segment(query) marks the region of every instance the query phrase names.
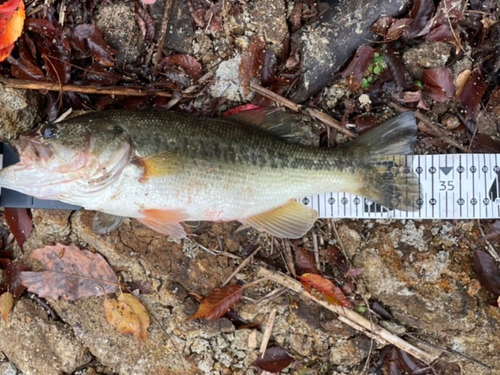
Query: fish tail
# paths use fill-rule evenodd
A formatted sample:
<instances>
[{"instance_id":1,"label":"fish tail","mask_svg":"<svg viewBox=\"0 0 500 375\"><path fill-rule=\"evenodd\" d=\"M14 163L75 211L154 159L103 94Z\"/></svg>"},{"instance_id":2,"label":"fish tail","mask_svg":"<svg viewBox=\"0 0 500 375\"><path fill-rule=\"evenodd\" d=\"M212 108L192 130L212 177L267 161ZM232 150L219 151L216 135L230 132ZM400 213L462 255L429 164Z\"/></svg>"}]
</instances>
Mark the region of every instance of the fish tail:
<instances>
[{"instance_id":1,"label":"fish tail","mask_svg":"<svg viewBox=\"0 0 500 375\"><path fill-rule=\"evenodd\" d=\"M363 135L351 143L346 151L351 152L361 159L364 166L360 176L361 184L355 193L391 209L396 209L406 211L414 211L419 210L418 199L421 193L419 180L412 168L413 157L411 155L416 140L417 126L413 112L406 112L389 120Z\"/></svg>"}]
</instances>

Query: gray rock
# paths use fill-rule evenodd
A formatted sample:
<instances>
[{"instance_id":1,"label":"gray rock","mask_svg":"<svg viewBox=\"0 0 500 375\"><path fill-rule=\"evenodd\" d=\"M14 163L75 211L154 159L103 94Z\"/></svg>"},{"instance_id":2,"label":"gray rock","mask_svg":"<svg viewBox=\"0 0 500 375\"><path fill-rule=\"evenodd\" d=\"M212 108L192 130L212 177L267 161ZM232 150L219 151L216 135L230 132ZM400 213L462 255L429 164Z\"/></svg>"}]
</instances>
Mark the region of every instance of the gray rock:
<instances>
[{"instance_id":1,"label":"gray rock","mask_svg":"<svg viewBox=\"0 0 500 375\"><path fill-rule=\"evenodd\" d=\"M144 48L144 44L140 30L135 17L134 7L132 3L127 1L121 1L113 3L102 3L97 10L95 17L96 25L102 33L105 40L110 46L118 51L116 58L116 63L132 63L136 61L142 53Z\"/></svg>"},{"instance_id":2,"label":"gray rock","mask_svg":"<svg viewBox=\"0 0 500 375\"><path fill-rule=\"evenodd\" d=\"M406 51L403 55L403 62L414 79L422 79L422 74L424 69L443 67L449 58L453 47L452 45L444 42L423 42L417 46Z\"/></svg>"},{"instance_id":3,"label":"gray rock","mask_svg":"<svg viewBox=\"0 0 500 375\"><path fill-rule=\"evenodd\" d=\"M32 129L40 119L41 106L43 102L42 96L37 91L8 88L0 85L0 141L14 139L22 133L26 132Z\"/></svg>"},{"instance_id":4,"label":"gray rock","mask_svg":"<svg viewBox=\"0 0 500 375\"><path fill-rule=\"evenodd\" d=\"M76 339L67 325L49 320L45 311L38 305L27 299L21 299L16 304L11 314L8 328L2 320L0 324L0 351L4 352L9 359L24 375L39 374L47 375L65 373L71 373L90 360L79 340Z\"/></svg>"}]
</instances>

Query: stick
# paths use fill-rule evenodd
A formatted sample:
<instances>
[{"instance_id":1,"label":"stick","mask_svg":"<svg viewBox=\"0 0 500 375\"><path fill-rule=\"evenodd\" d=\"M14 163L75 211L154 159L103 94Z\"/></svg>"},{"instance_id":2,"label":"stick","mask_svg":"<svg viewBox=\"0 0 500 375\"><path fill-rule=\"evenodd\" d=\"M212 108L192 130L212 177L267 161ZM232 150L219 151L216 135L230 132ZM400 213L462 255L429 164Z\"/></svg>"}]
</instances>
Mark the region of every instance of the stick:
<instances>
[{"instance_id":1,"label":"stick","mask_svg":"<svg viewBox=\"0 0 500 375\"><path fill-rule=\"evenodd\" d=\"M310 299L331 311L339 315L339 320L368 336L373 338L383 345L388 343L393 345L404 351L427 364L435 360L436 357L407 342L381 327L371 322L356 312L339 306L329 304L325 301L320 300L305 291L299 282L279 272L274 272L261 267L258 270L259 277L266 277L271 280L294 291L304 298Z\"/></svg>"},{"instance_id":2,"label":"stick","mask_svg":"<svg viewBox=\"0 0 500 375\"><path fill-rule=\"evenodd\" d=\"M154 66L158 65L159 61L161 60L163 47L167 32L171 8L173 4L173 0L165 0L165 8L163 16L160 35L161 35L158 44L157 53L154 60Z\"/></svg>"},{"instance_id":3,"label":"stick","mask_svg":"<svg viewBox=\"0 0 500 375\"><path fill-rule=\"evenodd\" d=\"M226 280L222 285L223 286L224 286L237 274L252 260L254 255L262 248L259 246L242 262Z\"/></svg>"},{"instance_id":4,"label":"stick","mask_svg":"<svg viewBox=\"0 0 500 375\"><path fill-rule=\"evenodd\" d=\"M250 83L250 88L261 95L272 100L289 109L293 111L298 112L302 109L302 106L297 104L292 101L281 96L261 86L254 83ZM306 113L310 116L334 128L338 131L350 138L354 138L357 136L347 129L343 128L337 121L328 115L315 109L307 108Z\"/></svg>"},{"instance_id":5,"label":"stick","mask_svg":"<svg viewBox=\"0 0 500 375\"><path fill-rule=\"evenodd\" d=\"M272 331L274 323L277 310L276 308L273 308L270 314L265 331L263 335L262 341L260 349L260 353L263 357L267 348L268 343L271 336Z\"/></svg>"},{"instance_id":6,"label":"stick","mask_svg":"<svg viewBox=\"0 0 500 375\"><path fill-rule=\"evenodd\" d=\"M137 89L119 86L115 86L101 87L80 85L68 84L60 85L59 83L39 81L13 79L0 77L0 83L8 87L33 90L59 91L66 92L72 92L92 94L98 94L120 96L155 96L172 97L172 93L161 91L150 91L142 89Z\"/></svg>"}]
</instances>

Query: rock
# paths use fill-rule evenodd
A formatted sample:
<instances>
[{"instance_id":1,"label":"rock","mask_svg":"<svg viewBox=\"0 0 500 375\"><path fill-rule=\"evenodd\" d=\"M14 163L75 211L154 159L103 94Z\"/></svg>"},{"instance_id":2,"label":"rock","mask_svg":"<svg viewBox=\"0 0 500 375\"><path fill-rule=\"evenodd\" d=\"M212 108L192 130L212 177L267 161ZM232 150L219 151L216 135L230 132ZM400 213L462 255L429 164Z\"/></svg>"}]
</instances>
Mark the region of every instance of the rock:
<instances>
[{"instance_id":1,"label":"rock","mask_svg":"<svg viewBox=\"0 0 500 375\"><path fill-rule=\"evenodd\" d=\"M217 69L215 75L214 82L210 87L210 94L215 98L225 98L228 100L233 101L244 102L250 100L255 94L250 90L246 95L240 83L239 72L239 68L241 61L241 55L237 55L231 59L222 62Z\"/></svg>"},{"instance_id":2,"label":"rock","mask_svg":"<svg viewBox=\"0 0 500 375\"><path fill-rule=\"evenodd\" d=\"M21 134L30 130L41 120L41 108L43 100L40 94L33 90L24 90L5 87L0 84L0 141L6 141L15 138Z\"/></svg>"},{"instance_id":3,"label":"rock","mask_svg":"<svg viewBox=\"0 0 500 375\"><path fill-rule=\"evenodd\" d=\"M406 67L414 79L422 80L423 69L426 69L445 66L446 62L450 57L453 46L450 44L443 42L424 42L410 49L403 54L403 61Z\"/></svg>"},{"instance_id":4,"label":"rock","mask_svg":"<svg viewBox=\"0 0 500 375\"><path fill-rule=\"evenodd\" d=\"M104 2L98 8L95 17L96 25L102 33L105 40L110 46L118 51L116 58L116 64L127 63L132 63L136 61L142 53L145 45L139 28L136 21L133 3L126 1L110 3Z\"/></svg>"},{"instance_id":5,"label":"rock","mask_svg":"<svg viewBox=\"0 0 500 375\"><path fill-rule=\"evenodd\" d=\"M492 113L485 111L481 111L478 115L476 120L478 132L486 134L490 136L497 136L497 130L500 125L500 116L498 116L494 113Z\"/></svg>"},{"instance_id":6,"label":"rock","mask_svg":"<svg viewBox=\"0 0 500 375\"><path fill-rule=\"evenodd\" d=\"M405 223L398 221L376 223L370 230L371 234L367 242L362 242L353 259L353 267L364 269L363 276L370 296L390 309L392 315L401 323L429 333L434 337L441 337L433 343L444 347L448 346L460 352L500 370L500 360L495 354L500 348L500 340L494 333L500 326L500 316L494 307L482 305L478 297L477 280L471 270L471 255L478 241L471 233L471 222L462 221L455 224L440 221L428 222L413 222L409 220ZM465 361L460 365L470 367L467 373L486 374L484 369ZM452 361L463 361L463 358L456 357ZM457 237L461 238L460 242L455 241Z\"/></svg>"},{"instance_id":7,"label":"rock","mask_svg":"<svg viewBox=\"0 0 500 375\"><path fill-rule=\"evenodd\" d=\"M193 52L192 42L195 35L195 30L188 2L183 0L173 0L169 18L167 32L164 44L164 48L172 49L181 53L187 53L192 54ZM154 4L147 8L155 24L155 39L158 40L161 36L161 29L164 15L165 5L166 1L156 1Z\"/></svg>"},{"instance_id":8,"label":"rock","mask_svg":"<svg viewBox=\"0 0 500 375\"><path fill-rule=\"evenodd\" d=\"M405 0L386 0L374 2L367 0L341 0L339 1L326 1L330 7L315 20L309 23L292 36L292 41L301 52L301 75L296 92L292 94L291 99L297 102L303 102L319 92L333 81L338 70L351 58L358 47L370 40L374 40L374 36L368 28L383 14L394 16L401 15L409 1Z\"/></svg>"},{"instance_id":9,"label":"rock","mask_svg":"<svg viewBox=\"0 0 500 375\"><path fill-rule=\"evenodd\" d=\"M52 321L47 318L47 314L42 307L27 299L21 299L16 304L11 314L8 328L2 320L0 324L0 349L9 359L24 375L39 374L48 375L52 374L57 375L61 373L73 373L78 367L87 363L90 359L81 343L75 338L68 326L59 322Z\"/></svg>"},{"instance_id":10,"label":"rock","mask_svg":"<svg viewBox=\"0 0 500 375\"><path fill-rule=\"evenodd\" d=\"M245 34L249 35L249 31L252 31L261 37L274 52L278 56L280 55L283 48L283 44L288 35L288 29L286 21L286 9L284 0L258 0L256 1L247 3L250 19L246 26Z\"/></svg>"}]
</instances>

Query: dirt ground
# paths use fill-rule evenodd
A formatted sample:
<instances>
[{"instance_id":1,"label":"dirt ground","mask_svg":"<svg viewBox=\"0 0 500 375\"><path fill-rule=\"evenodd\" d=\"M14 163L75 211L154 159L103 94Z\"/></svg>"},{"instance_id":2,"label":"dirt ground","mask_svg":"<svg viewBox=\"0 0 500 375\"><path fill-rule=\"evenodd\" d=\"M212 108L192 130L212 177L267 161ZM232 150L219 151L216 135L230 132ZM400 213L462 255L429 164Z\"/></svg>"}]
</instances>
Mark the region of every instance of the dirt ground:
<instances>
[{"instance_id":1,"label":"dirt ground","mask_svg":"<svg viewBox=\"0 0 500 375\"><path fill-rule=\"evenodd\" d=\"M92 229L94 212L32 209L33 230L21 249L9 234L9 226L2 211L3 250L37 271L42 266L30 257L33 250L55 243L70 244L101 254L121 280L139 297L150 313L149 345L130 335L118 333L105 319L102 296L71 301L44 299L25 292L16 302L7 324L0 320L0 374L263 374L255 365L270 316L275 314L268 346L283 347L294 359L281 373L302 375L311 374L500 374L500 312L494 291L498 268L492 276L478 276L475 255L498 245L489 235L493 222L473 220L319 220L302 240L282 240L235 223L184 223L188 239L173 241L130 219L108 234L96 234ZM26 20L25 31L11 57L0 65L0 136L4 142L32 129L41 121L52 121L67 110L166 109L214 117L248 102L263 107L286 104L285 97L303 105L295 115L303 121L301 143L332 148L348 141L350 131L359 134L398 113L390 103L423 113L415 153L500 152L498 128L500 121L500 42L499 4L494 1L386 1L383 10L400 19L413 19L403 24L406 31L393 39L368 29L383 12L368 1L258 0L254 1L158 0L151 5L130 1L26 1L28 18L50 22L55 31L40 31L49 24ZM260 280L262 268L294 278L301 272L296 253L306 250L314 256L322 275L339 286L358 314L426 353L433 359L426 364L363 330L344 324L335 313L271 280ZM260 327L243 328L226 317L213 320L187 320L200 305L191 293L206 296L230 279L229 284L248 285L233 310L242 318ZM340 76L356 49L378 38L373 51L387 57L377 62L377 54L357 61L368 66L357 76L355 67ZM78 25L96 25L107 48L80 47ZM73 84L94 89L89 92L60 92L48 90L45 82L58 82L62 85ZM460 81L475 76L481 89L471 94L456 94ZM96 91L106 86L136 91L132 94L104 95ZM448 69L443 73L431 84L425 72L435 68ZM311 110L326 112L337 125L319 121ZM264 86L279 96L271 100L251 85ZM137 90L168 93L140 97ZM88 36L89 43L100 44L93 30ZM32 81L31 89L21 85L19 79Z\"/></svg>"}]
</instances>

